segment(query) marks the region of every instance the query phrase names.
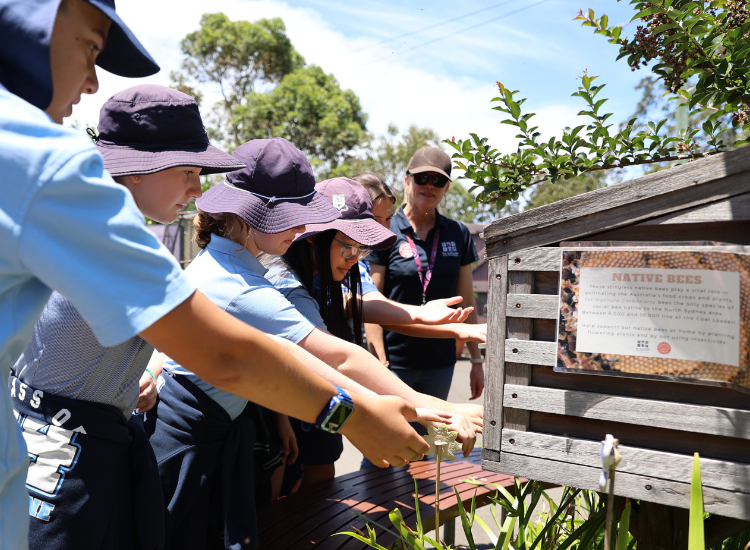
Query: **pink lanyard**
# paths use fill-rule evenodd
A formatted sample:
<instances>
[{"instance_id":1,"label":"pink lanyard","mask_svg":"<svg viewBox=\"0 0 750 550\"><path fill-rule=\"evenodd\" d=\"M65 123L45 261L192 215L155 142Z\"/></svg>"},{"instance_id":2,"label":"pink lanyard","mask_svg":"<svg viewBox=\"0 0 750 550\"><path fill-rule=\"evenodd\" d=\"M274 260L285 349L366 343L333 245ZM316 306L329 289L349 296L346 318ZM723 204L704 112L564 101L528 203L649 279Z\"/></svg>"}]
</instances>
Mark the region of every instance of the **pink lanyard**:
<instances>
[{"instance_id":1,"label":"pink lanyard","mask_svg":"<svg viewBox=\"0 0 750 550\"><path fill-rule=\"evenodd\" d=\"M418 249L416 247L414 240L405 232L405 236L408 241L411 248L418 271L419 277L423 287L422 305L426 305L426 292L432 276L432 272L435 264L438 246L440 229L438 225L435 230L432 250L427 271L426 273L423 272L423 268Z\"/></svg>"}]
</instances>

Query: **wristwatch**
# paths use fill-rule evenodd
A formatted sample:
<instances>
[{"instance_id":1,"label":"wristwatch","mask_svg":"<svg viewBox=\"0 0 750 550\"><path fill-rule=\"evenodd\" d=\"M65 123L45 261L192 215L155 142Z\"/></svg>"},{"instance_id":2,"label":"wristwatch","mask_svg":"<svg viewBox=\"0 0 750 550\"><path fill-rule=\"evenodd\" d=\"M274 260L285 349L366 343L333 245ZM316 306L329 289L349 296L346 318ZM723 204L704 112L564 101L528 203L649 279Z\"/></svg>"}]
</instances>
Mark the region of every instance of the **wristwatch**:
<instances>
[{"instance_id":1,"label":"wristwatch","mask_svg":"<svg viewBox=\"0 0 750 550\"><path fill-rule=\"evenodd\" d=\"M337 394L330 401L326 407L321 413L318 418L315 425L319 429L331 433L338 433L350 416L354 410L354 404L349 395L342 389L336 386Z\"/></svg>"}]
</instances>

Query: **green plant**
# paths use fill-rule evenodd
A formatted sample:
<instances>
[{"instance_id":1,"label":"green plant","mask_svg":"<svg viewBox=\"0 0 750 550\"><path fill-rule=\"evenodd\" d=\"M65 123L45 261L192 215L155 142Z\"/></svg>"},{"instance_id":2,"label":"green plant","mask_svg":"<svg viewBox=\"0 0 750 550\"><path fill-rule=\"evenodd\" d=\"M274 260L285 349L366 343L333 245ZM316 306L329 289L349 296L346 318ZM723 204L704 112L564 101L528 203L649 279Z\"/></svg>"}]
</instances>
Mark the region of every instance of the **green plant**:
<instances>
[{"instance_id":1,"label":"green plant","mask_svg":"<svg viewBox=\"0 0 750 550\"><path fill-rule=\"evenodd\" d=\"M593 11L579 12L578 19L621 49L618 59L625 57L633 70L652 61L651 72L661 78L673 96L687 102L692 111L710 113L701 126L707 143L703 147L694 139L700 130L690 128L668 136L663 132L666 120L648 123L644 129L637 129L636 118L631 118L618 132L608 120L613 115L602 110L607 99L599 97L604 85L595 85L596 76L582 75L582 84L573 96L581 98L587 106L578 114L590 118L589 124L564 129L562 136L543 141L531 120L536 115L522 112L524 100L517 97L518 93L498 83L500 95L492 100L501 104L496 109L510 116L501 122L518 128L518 151L504 154L490 146L487 139L470 133L470 139L446 141L456 150L453 156L456 166L464 170L466 178L473 180L479 202L497 202L501 208L507 200L516 200L529 186L546 181L555 182L594 171L697 157L727 149L721 136L730 124L745 130L750 129L750 22L744 2L673 0L632 0L636 13L631 21L643 21L631 41L622 37L622 26L609 26L607 15L597 18Z\"/></svg>"},{"instance_id":2,"label":"green plant","mask_svg":"<svg viewBox=\"0 0 750 550\"><path fill-rule=\"evenodd\" d=\"M462 528L471 550L477 550L471 529L476 522L487 534L497 550L545 550L553 548L557 550L601 550L603 546L605 515L604 506L597 493L565 487L559 506L544 490L542 484L531 481L522 483L516 478L513 488L509 490L498 484L490 484L498 490L492 498L491 511L496 530L491 527L476 514L476 496L472 497L467 511L455 487ZM388 515L395 530L372 521L357 512L355 514L366 521L366 533L354 527L355 531L335 534L354 537L373 549L386 550L382 545L378 544L376 534L370 522L394 535L403 550L424 550L426 542L439 550L451 550L450 546L434 540L425 535L419 511L419 499L415 479L415 508L417 512L416 525L413 530L406 524L400 511L396 509ZM619 521L614 524L613 536L618 542L617 550L633 550L635 542L627 531L630 515L629 501ZM540 502L544 502L544 511L535 515L534 510ZM487 484L473 479L461 481L479 486ZM500 509L505 511L504 519L499 513ZM619 525L625 529L618 530Z\"/></svg>"},{"instance_id":3,"label":"green plant","mask_svg":"<svg viewBox=\"0 0 750 550\"><path fill-rule=\"evenodd\" d=\"M704 512L702 486L700 467L699 455L696 451L694 458L691 485L691 496L689 518L688 550L705 550L704 519Z\"/></svg>"}]
</instances>

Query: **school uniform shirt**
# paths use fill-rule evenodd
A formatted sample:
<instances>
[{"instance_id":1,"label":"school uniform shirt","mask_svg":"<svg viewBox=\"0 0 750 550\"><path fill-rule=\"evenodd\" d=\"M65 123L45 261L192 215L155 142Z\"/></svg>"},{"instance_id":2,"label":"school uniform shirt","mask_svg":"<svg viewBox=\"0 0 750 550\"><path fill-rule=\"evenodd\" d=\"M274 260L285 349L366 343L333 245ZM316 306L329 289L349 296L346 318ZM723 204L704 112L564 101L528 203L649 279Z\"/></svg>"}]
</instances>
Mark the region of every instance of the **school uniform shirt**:
<instances>
[{"instance_id":1,"label":"school uniform shirt","mask_svg":"<svg viewBox=\"0 0 750 550\"><path fill-rule=\"evenodd\" d=\"M287 465L284 476L284 483L282 487L282 494L289 494L283 491L285 487L293 487L303 474L301 465L305 464L318 465L334 463L341 455L343 451L343 439L341 434L333 434L319 430L310 424L291 417L290 422L297 439L299 453L295 464ZM315 291L311 294L300 280L296 272L288 267L280 259L272 264L266 276L274 285L295 307L302 314L319 329L329 332L320 313L320 293ZM313 286L319 288L319 276L315 275L313 281ZM349 341L353 341L353 335Z\"/></svg>"},{"instance_id":2,"label":"school uniform shirt","mask_svg":"<svg viewBox=\"0 0 750 550\"><path fill-rule=\"evenodd\" d=\"M406 238L407 234L413 239L421 260L424 274L428 269L436 228L440 229L436 258L431 279L426 292L426 301L456 296L460 268L479 260L469 229L462 223L445 217L438 212L435 227L422 238L416 237L402 207L392 219L391 228L398 238L394 246L387 250L374 250L368 259L371 263L383 265L386 269L383 294L389 299L405 304L422 305L423 287L410 244ZM384 331L385 346L390 366L423 370L433 370L451 367L455 364L455 339L432 339L415 337Z\"/></svg>"},{"instance_id":3,"label":"school uniform shirt","mask_svg":"<svg viewBox=\"0 0 750 550\"><path fill-rule=\"evenodd\" d=\"M369 262L366 258L365 260L359 260L358 265L360 276L362 291L362 296L367 294L378 290L370 274L370 269Z\"/></svg>"},{"instance_id":4,"label":"school uniform shirt","mask_svg":"<svg viewBox=\"0 0 750 550\"><path fill-rule=\"evenodd\" d=\"M111 179L104 169L103 160L89 139L80 132L57 125L42 111L0 87L0 172L3 183L0 201L0 376L7 382L10 367L29 342L35 324L54 288L68 297L91 327L100 343L109 346L125 341L152 324L191 295L195 289L167 249L144 226L144 220L129 192ZM8 549L26 546L29 508L25 484L29 460L24 441L13 414L8 390L0 393L0 532Z\"/></svg>"},{"instance_id":5,"label":"school uniform shirt","mask_svg":"<svg viewBox=\"0 0 750 550\"><path fill-rule=\"evenodd\" d=\"M201 292L217 305L240 320L264 332L285 338L296 344L303 340L316 326L303 316L265 277L267 270L252 253L235 242L213 234L210 242L184 272ZM164 368L169 372L186 376L189 380L224 408L232 420L240 415L249 401L212 386L184 367L168 358Z\"/></svg>"},{"instance_id":6,"label":"school uniform shirt","mask_svg":"<svg viewBox=\"0 0 750 550\"><path fill-rule=\"evenodd\" d=\"M119 408L126 420L130 418L138 400L140 380L148 364L154 348L138 335L114 346L102 346L91 328L72 302L57 292L53 293L36 325L30 343L11 369L20 382L49 394L80 400L110 405Z\"/></svg>"}]
</instances>

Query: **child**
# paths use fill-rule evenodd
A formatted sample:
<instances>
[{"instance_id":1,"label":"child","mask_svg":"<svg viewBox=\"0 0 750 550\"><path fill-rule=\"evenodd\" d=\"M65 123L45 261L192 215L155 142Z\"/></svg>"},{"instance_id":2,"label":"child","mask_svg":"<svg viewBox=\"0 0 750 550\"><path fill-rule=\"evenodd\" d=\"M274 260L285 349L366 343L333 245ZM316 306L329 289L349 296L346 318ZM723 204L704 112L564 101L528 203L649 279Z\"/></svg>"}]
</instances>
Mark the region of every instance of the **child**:
<instances>
[{"instance_id":1,"label":"child","mask_svg":"<svg viewBox=\"0 0 750 550\"><path fill-rule=\"evenodd\" d=\"M29 548L156 548L164 543L164 519L156 465L140 416L130 416L139 403L144 413L154 401L156 374L146 370L153 347L137 335L115 346L102 346L74 304L55 291L35 328L30 344L11 369L11 396L30 454L36 457L29 470L26 484L31 502L40 501L49 513L37 513L30 518ZM201 196L200 174L228 172L245 166L229 155L209 145L196 102L182 92L155 85L139 85L114 95L102 106L98 128L97 147L104 159L104 166L117 182L129 189L141 213L160 223L171 224L188 201ZM43 392L46 404L55 401L55 410L65 409L87 420L87 431L70 434L54 425L48 429L60 431L57 446L50 445L49 437L38 437L37 428L54 423L54 418L21 397L20 390L24 386L26 393ZM56 476L48 471L52 463L65 469L65 476ZM109 474L115 468L120 475Z\"/></svg>"},{"instance_id":2,"label":"child","mask_svg":"<svg viewBox=\"0 0 750 550\"><path fill-rule=\"evenodd\" d=\"M94 63L128 78L153 74L159 68L116 14L113 0L34 0L0 0L0 169L7 184L0 199L0 376L7 377L10 366L28 344L35 324L53 289L68 297L104 345L115 345L138 334L218 385L285 413L304 416L311 422L336 399L335 387L313 374L283 346L226 315L197 292L169 252L143 225L143 219L127 189L113 182L103 168L102 158L85 135L59 126L83 93L95 93L98 87ZM357 396L344 433L380 463L401 464L422 454L428 446L405 422L416 417L415 409L401 399ZM28 513L43 517L55 512L41 502L29 502L25 487L29 459L10 404L10 393L0 392L0 528L6 548L27 548ZM19 384L16 396L34 408L48 408L42 392L27 392ZM87 429L75 415L52 409L53 415L65 430ZM198 335L209 337L198 346ZM42 425L39 436L50 432Z\"/></svg>"},{"instance_id":3,"label":"child","mask_svg":"<svg viewBox=\"0 0 750 550\"><path fill-rule=\"evenodd\" d=\"M423 315L432 305L422 307L406 306L385 299L377 290L367 293L363 292L360 277L361 270L351 268L363 262L372 250L390 248L394 234L373 219L371 199L363 186L349 178L335 178L317 184L315 189L341 210L342 218L326 224L308 225L305 234L299 236L283 257L283 261L275 261L267 276L295 306L319 327L342 339L362 345L362 320L374 319L386 323L402 323L403 319ZM299 462L304 470L303 485L332 478L334 473L333 463L340 455L342 444L340 439L306 429L305 423L292 421L300 448ZM435 325L449 339L465 333L477 341L483 341L484 335L463 330L464 324ZM415 334L433 327L413 324L408 326ZM288 488L292 483L288 478L285 484ZM307 306L314 303L315 310Z\"/></svg>"},{"instance_id":4,"label":"child","mask_svg":"<svg viewBox=\"0 0 750 550\"><path fill-rule=\"evenodd\" d=\"M316 192L313 172L305 156L285 139L278 138L248 141L233 154L248 167L228 174L225 182L210 189L197 201L196 242L203 250L185 272L207 297L240 320L266 332L283 337L323 360L317 368L314 362L306 362L345 392L367 393L371 390L389 394L405 394L417 405L434 408L433 402L412 392L384 369L364 350L325 333L296 310L264 276L267 271L256 258L262 253L277 255L284 254L298 233L304 232L304 223L326 223L340 216L340 212ZM253 533L252 480L247 474L249 427L242 414L248 399L224 391L178 362L169 359L164 366L169 375L160 391L155 432L151 438L160 469L168 509L167 528L168 547L180 548L192 541L205 541L208 532L219 532L225 539L239 532ZM457 414L447 421L460 430L467 445L473 445L476 428ZM438 317L455 315L454 310L434 308ZM214 503L223 502L224 515ZM331 369L323 361L335 366L340 372Z\"/></svg>"}]
</instances>

